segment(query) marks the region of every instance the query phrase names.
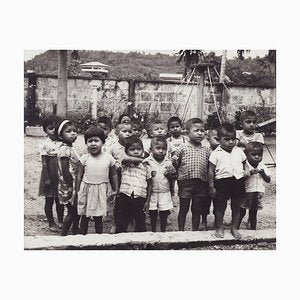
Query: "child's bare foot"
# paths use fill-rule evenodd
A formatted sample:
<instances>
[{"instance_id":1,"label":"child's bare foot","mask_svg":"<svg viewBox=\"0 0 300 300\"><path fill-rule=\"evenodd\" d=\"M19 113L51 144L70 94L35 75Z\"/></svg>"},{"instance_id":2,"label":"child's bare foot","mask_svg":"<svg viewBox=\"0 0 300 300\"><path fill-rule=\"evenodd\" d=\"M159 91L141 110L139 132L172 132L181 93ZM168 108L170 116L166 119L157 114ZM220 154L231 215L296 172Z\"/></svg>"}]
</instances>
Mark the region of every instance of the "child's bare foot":
<instances>
[{"instance_id":1,"label":"child's bare foot","mask_svg":"<svg viewBox=\"0 0 300 300\"><path fill-rule=\"evenodd\" d=\"M247 222L246 227L248 230L251 230L250 218L248 218Z\"/></svg>"},{"instance_id":2,"label":"child's bare foot","mask_svg":"<svg viewBox=\"0 0 300 300\"><path fill-rule=\"evenodd\" d=\"M116 226L114 225L112 225L110 232L112 234L114 234L116 231Z\"/></svg>"},{"instance_id":3,"label":"child's bare foot","mask_svg":"<svg viewBox=\"0 0 300 300\"><path fill-rule=\"evenodd\" d=\"M49 230L53 232L59 232L60 230L59 226L55 223L49 225Z\"/></svg>"},{"instance_id":4,"label":"child's bare foot","mask_svg":"<svg viewBox=\"0 0 300 300\"><path fill-rule=\"evenodd\" d=\"M218 238L224 238L224 230L222 229L217 229L215 233L215 236Z\"/></svg>"},{"instance_id":5,"label":"child's bare foot","mask_svg":"<svg viewBox=\"0 0 300 300\"><path fill-rule=\"evenodd\" d=\"M60 229L62 228L63 224L63 222L58 222L57 225Z\"/></svg>"},{"instance_id":6,"label":"child's bare foot","mask_svg":"<svg viewBox=\"0 0 300 300\"><path fill-rule=\"evenodd\" d=\"M200 231L207 231L207 223L200 223L199 228Z\"/></svg>"},{"instance_id":7,"label":"child's bare foot","mask_svg":"<svg viewBox=\"0 0 300 300\"><path fill-rule=\"evenodd\" d=\"M230 226L231 225L231 221L224 221L224 225L226 226Z\"/></svg>"},{"instance_id":8,"label":"child's bare foot","mask_svg":"<svg viewBox=\"0 0 300 300\"><path fill-rule=\"evenodd\" d=\"M239 233L237 229L233 228L231 228L231 233L235 239L241 239L242 235Z\"/></svg>"}]
</instances>

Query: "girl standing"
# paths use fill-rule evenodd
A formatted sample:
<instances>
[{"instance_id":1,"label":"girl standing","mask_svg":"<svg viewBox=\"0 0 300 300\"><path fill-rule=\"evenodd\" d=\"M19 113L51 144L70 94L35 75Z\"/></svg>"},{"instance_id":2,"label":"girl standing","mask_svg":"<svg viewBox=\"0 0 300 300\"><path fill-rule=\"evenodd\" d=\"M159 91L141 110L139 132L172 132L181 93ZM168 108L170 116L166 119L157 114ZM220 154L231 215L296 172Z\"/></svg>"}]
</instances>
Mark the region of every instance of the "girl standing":
<instances>
[{"instance_id":1,"label":"girl standing","mask_svg":"<svg viewBox=\"0 0 300 300\"><path fill-rule=\"evenodd\" d=\"M77 188L80 189L78 195L78 213L81 215L80 230L82 234L87 234L90 217L93 217L95 224L95 231L100 234L103 230L102 218L107 214L107 205L108 183L111 182L112 190L109 194L109 198L113 198L117 194L118 184L118 178L114 158L109 154L101 150L105 142L105 134L101 128L93 126L86 131L84 135L85 142L87 146L88 153L81 156L80 161L81 163L79 169L77 180Z\"/></svg>"},{"instance_id":2,"label":"girl standing","mask_svg":"<svg viewBox=\"0 0 300 300\"><path fill-rule=\"evenodd\" d=\"M45 196L45 204L44 208L46 217L49 224L49 229L52 231L57 231L61 228L63 221L64 206L59 203L58 196L58 170L57 157L58 149L61 143L57 139L55 133L55 129L57 125L61 120L58 116L50 115L45 117L42 124L44 132L47 134L47 138L42 144L40 148L40 152L42 161L42 169L40 182L39 189L39 196ZM53 215L53 205L55 201L58 221L58 225L55 223Z\"/></svg>"},{"instance_id":3,"label":"girl standing","mask_svg":"<svg viewBox=\"0 0 300 300\"><path fill-rule=\"evenodd\" d=\"M57 136L62 142L62 143L58 150L58 171L59 175L58 190L58 196L60 203L65 205L67 207L68 211L67 215L63 223L61 235L66 236L72 224L72 230L73 234L77 234L79 231L78 225L79 221L79 217L77 211L77 190L75 186L76 178L78 171L80 163L79 158L76 152L73 147L73 143L77 140L77 133L73 123L65 119L58 125L57 132Z\"/></svg>"}]
</instances>

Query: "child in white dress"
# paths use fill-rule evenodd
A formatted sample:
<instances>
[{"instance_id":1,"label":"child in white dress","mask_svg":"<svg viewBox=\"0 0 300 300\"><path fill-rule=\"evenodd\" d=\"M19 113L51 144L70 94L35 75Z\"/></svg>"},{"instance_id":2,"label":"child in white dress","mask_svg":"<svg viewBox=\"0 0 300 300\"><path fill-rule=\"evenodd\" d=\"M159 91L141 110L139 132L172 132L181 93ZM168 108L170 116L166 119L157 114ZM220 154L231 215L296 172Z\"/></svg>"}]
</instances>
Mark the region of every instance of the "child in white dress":
<instances>
[{"instance_id":1,"label":"child in white dress","mask_svg":"<svg viewBox=\"0 0 300 300\"><path fill-rule=\"evenodd\" d=\"M79 168L77 180L78 195L78 213L81 217L80 226L80 230L82 234L86 234L88 230L88 224L91 217L93 217L95 224L95 231L100 234L103 230L102 219L107 213L108 187L108 183L111 182L112 189L110 192L110 198L116 195L118 188L118 178L114 158L106 152L101 151L105 141L105 134L101 128L93 126L86 131L84 135L85 142L87 146L88 153L80 157L81 166Z\"/></svg>"}]
</instances>

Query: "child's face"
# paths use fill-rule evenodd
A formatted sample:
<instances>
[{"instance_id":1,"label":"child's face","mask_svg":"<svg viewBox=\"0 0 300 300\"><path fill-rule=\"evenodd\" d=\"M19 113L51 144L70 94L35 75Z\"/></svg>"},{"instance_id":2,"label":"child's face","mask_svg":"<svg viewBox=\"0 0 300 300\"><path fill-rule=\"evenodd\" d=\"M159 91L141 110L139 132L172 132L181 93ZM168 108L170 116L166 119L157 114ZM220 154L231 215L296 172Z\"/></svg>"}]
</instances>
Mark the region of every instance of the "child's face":
<instances>
[{"instance_id":1,"label":"child's face","mask_svg":"<svg viewBox=\"0 0 300 300\"><path fill-rule=\"evenodd\" d=\"M198 145L201 144L202 140L204 139L205 133L204 124L200 123L192 124L188 132L188 135L191 143Z\"/></svg>"},{"instance_id":2,"label":"child's face","mask_svg":"<svg viewBox=\"0 0 300 300\"><path fill-rule=\"evenodd\" d=\"M219 144L219 137L217 136L217 132L216 130L212 130L209 132L208 139L209 143L211 148L213 149L211 150L215 150Z\"/></svg>"},{"instance_id":3,"label":"child's face","mask_svg":"<svg viewBox=\"0 0 300 300\"><path fill-rule=\"evenodd\" d=\"M165 136L166 132L166 129L164 125L162 124L153 124L151 129L152 137L158 137Z\"/></svg>"},{"instance_id":4,"label":"child's face","mask_svg":"<svg viewBox=\"0 0 300 300\"><path fill-rule=\"evenodd\" d=\"M178 121L174 121L170 123L169 128L170 135L173 137L179 137L182 133L182 128L179 122Z\"/></svg>"},{"instance_id":5,"label":"child's face","mask_svg":"<svg viewBox=\"0 0 300 300\"><path fill-rule=\"evenodd\" d=\"M262 161L263 153L258 149L254 149L249 152L248 152L246 156L247 156L247 159L250 164L255 167Z\"/></svg>"},{"instance_id":6,"label":"child's face","mask_svg":"<svg viewBox=\"0 0 300 300\"><path fill-rule=\"evenodd\" d=\"M77 137L77 132L74 126L72 125L67 125L64 129L61 135L64 142L68 144L72 144L76 141Z\"/></svg>"},{"instance_id":7,"label":"child's face","mask_svg":"<svg viewBox=\"0 0 300 300\"><path fill-rule=\"evenodd\" d=\"M121 122L119 123L125 124L129 124L131 122L131 118L128 116L124 116L121 120Z\"/></svg>"},{"instance_id":8,"label":"child's face","mask_svg":"<svg viewBox=\"0 0 300 300\"><path fill-rule=\"evenodd\" d=\"M143 149L141 145L137 143L132 144L128 149L127 152L128 156L131 156L141 158L143 155Z\"/></svg>"},{"instance_id":9,"label":"child's face","mask_svg":"<svg viewBox=\"0 0 300 300\"><path fill-rule=\"evenodd\" d=\"M98 123L98 126L102 129L104 133L106 138L107 138L110 132L111 132L111 128L104 123Z\"/></svg>"},{"instance_id":10,"label":"child's face","mask_svg":"<svg viewBox=\"0 0 300 300\"><path fill-rule=\"evenodd\" d=\"M100 138L96 136L94 137L92 137L88 138L86 143L87 145L87 149L90 154L96 156L94 155L100 154L102 150L103 144Z\"/></svg>"},{"instance_id":11,"label":"child's face","mask_svg":"<svg viewBox=\"0 0 300 300\"><path fill-rule=\"evenodd\" d=\"M135 125L132 125L132 131L134 136L140 137L142 133L142 132L141 128L137 125L133 124Z\"/></svg>"},{"instance_id":12,"label":"child's face","mask_svg":"<svg viewBox=\"0 0 300 300\"><path fill-rule=\"evenodd\" d=\"M45 131L48 137L52 140L56 140L55 129L55 124L53 124L55 123L51 124L47 126Z\"/></svg>"},{"instance_id":13,"label":"child's face","mask_svg":"<svg viewBox=\"0 0 300 300\"><path fill-rule=\"evenodd\" d=\"M227 132L226 134L219 138L219 141L221 148L228 152L231 152L233 148L236 144L236 133L229 133Z\"/></svg>"},{"instance_id":14,"label":"child's face","mask_svg":"<svg viewBox=\"0 0 300 300\"><path fill-rule=\"evenodd\" d=\"M118 138L120 143L124 144L127 138L128 138L133 135L132 130L132 128L130 124L123 124L118 130L117 135L118 133Z\"/></svg>"},{"instance_id":15,"label":"child's face","mask_svg":"<svg viewBox=\"0 0 300 300\"><path fill-rule=\"evenodd\" d=\"M244 132L248 134L253 134L255 130L256 124L257 121L255 116L250 116L248 117L244 120L242 122L242 127Z\"/></svg>"},{"instance_id":16,"label":"child's face","mask_svg":"<svg viewBox=\"0 0 300 300\"><path fill-rule=\"evenodd\" d=\"M161 142L157 142L151 149L154 159L158 161L162 161L165 157L167 152L167 147L165 143Z\"/></svg>"}]
</instances>

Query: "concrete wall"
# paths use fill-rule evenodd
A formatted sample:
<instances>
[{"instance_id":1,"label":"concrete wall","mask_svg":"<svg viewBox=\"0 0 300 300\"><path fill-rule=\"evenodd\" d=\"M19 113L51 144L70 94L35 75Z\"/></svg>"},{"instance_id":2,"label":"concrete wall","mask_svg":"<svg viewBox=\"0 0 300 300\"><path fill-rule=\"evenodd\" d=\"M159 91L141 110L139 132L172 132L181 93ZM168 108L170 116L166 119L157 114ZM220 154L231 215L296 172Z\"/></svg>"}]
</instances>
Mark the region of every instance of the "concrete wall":
<instances>
[{"instance_id":1,"label":"concrete wall","mask_svg":"<svg viewBox=\"0 0 300 300\"><path fill-rule=\"evenodd\" d=\"M116 120L120 114L129 110L134 111L149 118L159 118L166 121L171 115L185 116L185 120L197 116L198 89L196 84L187 85L174 82L154 81L135 81L107 79L97 80L90 78L78 78L72 77L68 79L68 93L67 112L70 117L76 115L80 116L91 114L93 96L97 98L97 110L98 116L107 115ZM250 87L231 85L228 88L229 92L222 98L220 92L220 88L214 87L215 96L218 102L218 106L221 106L223 115L227 117L228 121L234 121L235 111L246 108L253 109L258 113L259 120L265 120L269 118L275 117L275 107L276 103L275 88L271 87ZM37 75L36 96L37 100L37 104L43 114L54 113L57 102L57 76ZM204 90L203 119L205 120L209 114L215 112L215 107L213 99L213 94L206 83ZM25 75L24 82L24 100L27 95L28 80Z\"/></svg>"}]
</instances>

